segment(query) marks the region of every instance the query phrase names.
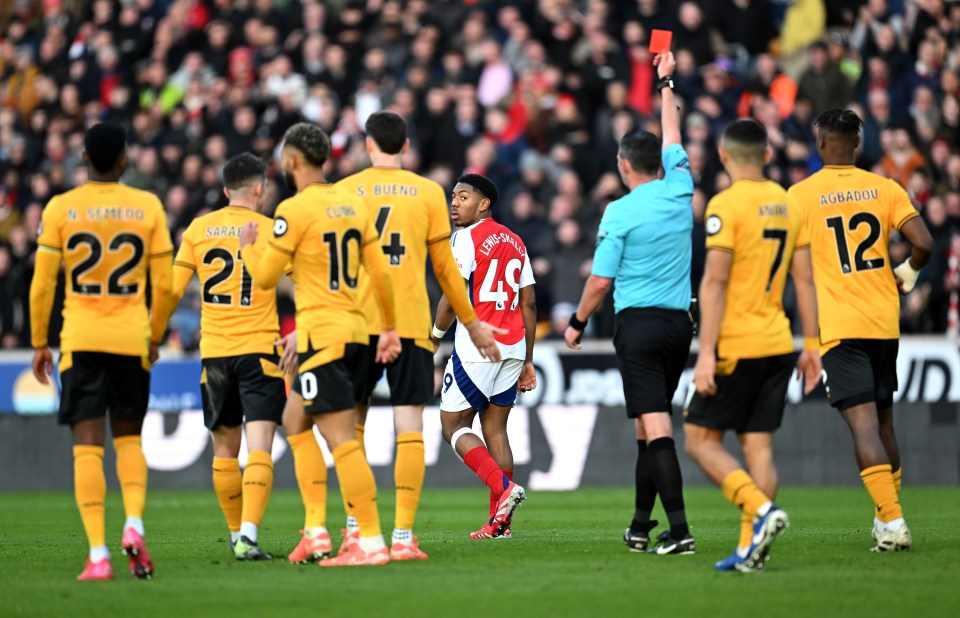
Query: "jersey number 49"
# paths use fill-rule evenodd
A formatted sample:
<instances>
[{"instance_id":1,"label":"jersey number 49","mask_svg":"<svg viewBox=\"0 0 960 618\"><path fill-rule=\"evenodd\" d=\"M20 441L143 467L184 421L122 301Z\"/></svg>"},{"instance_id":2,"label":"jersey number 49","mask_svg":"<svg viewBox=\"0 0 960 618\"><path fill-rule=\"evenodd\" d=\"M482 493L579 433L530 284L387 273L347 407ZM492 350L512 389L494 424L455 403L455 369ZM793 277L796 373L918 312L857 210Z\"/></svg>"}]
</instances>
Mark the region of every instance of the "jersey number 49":
<instances>
[{"instance_id":1,"label":"jersey number 49","mask_svg":"<svg viewBox=\"0 0 960 618\"><path fill-rule=\"evenodd\" d=\"M480 302L494 302L497 311L505 310L507 301L510 300L508 293L504 291L504 281L513 291L513 299L510 305L510 311L515 310L519 302L519 276L522 266L521 260L514 258L507 262L502 276L498 278L499 259L493 258L490 262L480 290L479 297ZM496 284L496 290L493 289Z\"/></svg>"}]
</instances>

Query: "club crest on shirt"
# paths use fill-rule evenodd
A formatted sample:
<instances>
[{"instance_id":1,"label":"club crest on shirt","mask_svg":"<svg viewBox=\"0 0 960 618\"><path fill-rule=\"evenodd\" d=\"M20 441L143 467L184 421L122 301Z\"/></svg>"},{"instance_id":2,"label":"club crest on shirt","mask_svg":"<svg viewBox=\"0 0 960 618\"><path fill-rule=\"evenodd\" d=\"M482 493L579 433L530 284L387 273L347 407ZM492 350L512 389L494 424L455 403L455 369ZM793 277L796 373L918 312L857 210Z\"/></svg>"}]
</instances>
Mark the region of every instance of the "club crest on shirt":
<instances>
[{"instance_id":1,"label":"club crest on shirt","mask_svg":"<svg viewBox=\"0 0 960 618\"><path fill-rule=\"evenodd\" d=\"M288 229L288 225L286 221L283 217L277 217L274 222L273 231L275 238L280 238L286 233Z\"/></svg>"},{"instance_id":2,"label":"club crest on shirt","mask_svg":"<svg viewBox=\"0 0 960 618\"><path fill-rule=\"evenodd\" d=\"M705 224L705 228L707 235L712 236L720 232L722 228L722 222L721 218L717 215L714 214L709 216Z\"/></svg>"}]
</instances>

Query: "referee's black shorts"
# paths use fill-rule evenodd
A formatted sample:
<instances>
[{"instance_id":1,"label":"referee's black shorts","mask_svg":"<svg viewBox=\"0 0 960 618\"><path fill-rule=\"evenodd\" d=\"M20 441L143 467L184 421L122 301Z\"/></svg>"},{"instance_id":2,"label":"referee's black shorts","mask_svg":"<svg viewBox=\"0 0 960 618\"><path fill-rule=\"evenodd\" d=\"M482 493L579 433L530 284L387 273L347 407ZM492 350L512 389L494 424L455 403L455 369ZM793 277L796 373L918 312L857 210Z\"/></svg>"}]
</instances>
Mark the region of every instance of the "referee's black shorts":
<instances>
[{"instance_id":1,"label":"referee's black shorts","mask_svg":"<svg viewBox=\"0 0 960 618\"><path fill-rule=\"evenodd\" d=\"M622 378L628 418L636 418L645 413L658 412L672 412L672 399L688 359L693 327L687 311L652 308L627 308L616 314L614 333L614 343Z\"/></svg>"},{"instance_id":2,"label":"referee's black shorts","mask_svg":"<svg viewBox=\"0 0 960 618\"><path fill-rule=\"evenodd\" d=\"M824 374L823 380L826 388L828 400L833 407L841 411L863 404L875 402L878 410L885 410L892 407L894 394L898 389L898 379L896 369L899 343L899 339L846 339L823 354L822 359Z\"/></svg>"}]
</instances>

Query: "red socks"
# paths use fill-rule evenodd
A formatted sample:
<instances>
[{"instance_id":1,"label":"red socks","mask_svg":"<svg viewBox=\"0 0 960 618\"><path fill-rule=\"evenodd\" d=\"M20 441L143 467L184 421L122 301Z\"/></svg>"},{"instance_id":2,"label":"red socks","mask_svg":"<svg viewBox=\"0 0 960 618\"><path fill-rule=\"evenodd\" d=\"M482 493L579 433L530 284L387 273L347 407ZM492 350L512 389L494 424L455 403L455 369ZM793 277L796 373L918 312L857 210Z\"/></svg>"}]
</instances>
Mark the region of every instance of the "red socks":
<instances>
[{"instance_id":1,"label":"red socks","mask_svg":"<svg viewBox=\"0 0 960 618\"><path fill-rule=\"evenodd\" d=\"M491 517L495 514L500 497L502 495L502 491L495 491L491 489L489 498L490 502L489 509L489 513ZM504 471L504 474L510 482L513 478L513 469L508 471Z\"/></svg>"},{"instance_id":2,"label":"red socks","mask_svg":"<svg viewBox=\"0 0 960 618\"><path fill-rule=\"evenodd\" d=\"M491 490L491 494L496 492L498 498L505 488L509 485L510 481L509 477L502 471L489 453L485 446L478 446L465 454L463 458L464 463L473 470L476 474Z\"/></svg>"}]
</instances>

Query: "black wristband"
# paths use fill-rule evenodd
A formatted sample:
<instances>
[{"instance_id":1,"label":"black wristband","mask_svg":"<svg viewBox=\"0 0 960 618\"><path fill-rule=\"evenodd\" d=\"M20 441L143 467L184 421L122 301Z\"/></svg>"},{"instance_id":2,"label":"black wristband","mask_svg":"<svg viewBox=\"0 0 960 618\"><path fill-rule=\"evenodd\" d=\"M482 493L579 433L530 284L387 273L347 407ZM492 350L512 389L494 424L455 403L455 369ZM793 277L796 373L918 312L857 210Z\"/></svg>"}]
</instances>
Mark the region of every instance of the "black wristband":
<instances>
[{"instance_id":1,"label":"black wristband","mask_svg":"<svg viewBox=\"0 0 960 618\"><path fill-rule=\"evenodd\" d=\"M574 329L581 331L585 330L587 325L587 321L582 321L578 319L575 311L571 316L569 320L569 326Z\"/></svg>"},{"instance_id":2,"label":"black wristband","mask_svg":"<svg viewBox=\"0 0 960 618\"><path fill-rule=\"evenodd\" d=\"M658 80L656 84L656 89L659 93L663 88L668 87L673 91L674 85L672 76L668 75L663 77Z\"/></svg>"}]
</instances>

